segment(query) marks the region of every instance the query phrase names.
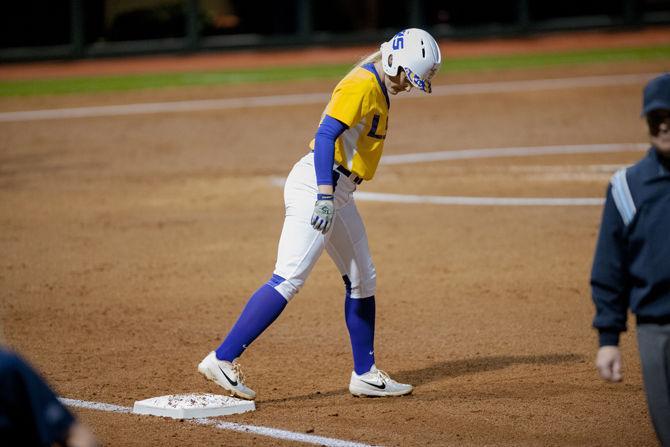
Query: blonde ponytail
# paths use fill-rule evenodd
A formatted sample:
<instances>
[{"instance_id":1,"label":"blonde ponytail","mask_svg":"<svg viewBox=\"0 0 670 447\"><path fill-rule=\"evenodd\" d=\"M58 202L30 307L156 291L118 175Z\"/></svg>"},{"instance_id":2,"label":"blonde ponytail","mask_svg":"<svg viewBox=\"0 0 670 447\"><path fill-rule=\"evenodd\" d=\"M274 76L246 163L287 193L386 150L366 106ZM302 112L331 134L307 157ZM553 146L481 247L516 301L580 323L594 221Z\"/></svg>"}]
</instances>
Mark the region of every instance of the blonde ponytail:
<instances>
[{"instance_id":1,"label":"blonde ponytail","mask_svg":"<svg viewBox=\"0 0 670 447\"><path fill-rule=\"evenodd\" d=\"M381 50L379 50L366 56L360 59L350 70L347 75L351 74L354 70L363 65L370 63L374 63L380 61L381 61Z\"/></svg>"}]
</instances>

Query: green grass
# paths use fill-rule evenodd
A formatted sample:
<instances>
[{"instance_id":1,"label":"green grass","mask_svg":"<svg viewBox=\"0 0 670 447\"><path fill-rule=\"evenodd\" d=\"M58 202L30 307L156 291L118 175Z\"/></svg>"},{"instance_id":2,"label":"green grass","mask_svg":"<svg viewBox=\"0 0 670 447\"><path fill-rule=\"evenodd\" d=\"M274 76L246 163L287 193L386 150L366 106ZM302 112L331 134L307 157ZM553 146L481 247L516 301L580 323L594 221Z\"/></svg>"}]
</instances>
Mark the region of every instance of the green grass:
<instances>
[{"instance_id":1,"label":"green grass","mask_svg":"<svg viewBox=\"0 0 670 447\"><path fill-rule=\"evenodd\" d=\"M661 60L670 60L670 45L638 48L611 49L535 54L527 54L503 56L489 56L474 58L462 58L450 60L445 60L442 68L448 71L466 71L511 69L558 66L563 65L576 65L615 62L631 62Z\"/></svg>"},{"instance_id":2,"label":"green grass","mask_svg":"<svg viewBox=\"0 0 670 447\"><path fill-rule=\"evenodd\" d=\"M56 79L45 79L10 81L0 81L0 97L79 93L107 92L172 87L221 85L244 83L258 83L315 79L337 79L347 72L351 65L346 64L297 67L285 67L230 71L207 71L199 72L87 77ZM614 62L666 60L670 61L670 45L651 47L580 51L545 54L532 54L451 58L446 53L441 71L443 73L467 71L502 70Z\"/></svg>"}]
</instances>

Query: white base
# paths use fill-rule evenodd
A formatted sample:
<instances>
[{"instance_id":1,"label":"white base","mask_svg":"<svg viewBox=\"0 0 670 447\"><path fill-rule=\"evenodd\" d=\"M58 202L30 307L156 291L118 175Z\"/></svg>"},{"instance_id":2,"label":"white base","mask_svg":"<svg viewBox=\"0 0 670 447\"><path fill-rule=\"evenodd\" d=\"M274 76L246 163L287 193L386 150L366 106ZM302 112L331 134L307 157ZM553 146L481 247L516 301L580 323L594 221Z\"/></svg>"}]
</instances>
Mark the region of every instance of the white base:
<instances>
[{"instance_id":1,"label":"white base","mask_svg":"<svg viewBox=\"0 0 670 447\"><path fill-rule=\"evenodd\" d=\"M133 413L168 417L178 419L184 419L201 418L219 416L242 413L255 410L255 403L252 401L239 399L227 396L208 394L184 394L180 395L169 395L151 398L134 402Z\"/></svg>"}]
</instances>

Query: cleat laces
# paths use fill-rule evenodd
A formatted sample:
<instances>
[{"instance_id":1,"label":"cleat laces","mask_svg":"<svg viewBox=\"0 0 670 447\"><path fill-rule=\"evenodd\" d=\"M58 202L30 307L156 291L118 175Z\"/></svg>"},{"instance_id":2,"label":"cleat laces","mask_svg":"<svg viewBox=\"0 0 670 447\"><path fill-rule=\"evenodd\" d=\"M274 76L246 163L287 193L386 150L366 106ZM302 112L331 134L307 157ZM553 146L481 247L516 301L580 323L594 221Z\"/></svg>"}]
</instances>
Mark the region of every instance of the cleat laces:
<instances>
[{"instance_id":1,"label":"cleat laces","mask_svg":"<svg viewBox=\"0 0 670 447\"><path fill-rule=\"evenodd\" d=\"M394 383L394 382L387 373L381 370L376 370L377 376L382 383Z\"/></svg>"},{"instance_id":2,"label":"cleat laces","mask_svg":"<svg viewBox=\"0 0 670 447\"><path fill-rule=\"evenodd\" d=\"M244 376L241 369L240 364L236 362L232 363L233 368L233 372L236 374L237 378L239 384L244 384Z\"/></svg>"}]
</instances>

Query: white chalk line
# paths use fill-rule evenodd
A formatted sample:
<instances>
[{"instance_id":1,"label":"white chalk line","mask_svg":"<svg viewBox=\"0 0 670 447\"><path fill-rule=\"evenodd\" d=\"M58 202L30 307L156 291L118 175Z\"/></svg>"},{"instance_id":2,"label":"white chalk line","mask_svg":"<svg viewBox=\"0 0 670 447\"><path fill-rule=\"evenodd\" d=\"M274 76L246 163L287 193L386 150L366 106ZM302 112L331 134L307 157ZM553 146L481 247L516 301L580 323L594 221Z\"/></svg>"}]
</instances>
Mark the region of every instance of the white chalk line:
<instances>
[{"instance_id":1,"label":"white chalk line","mask_svg":"<svg viewBox=\"0 0 670 447\"><path fill-rule=\"evenodd\" d=\"M459 150L415 153L383 156L379 164L384 165L393 165L439 161L465 159L490 158L560 154L595 153L624 152L634 152L644 150L650 146L645 143L630 143L626 144L601 144L579 145L560 145L525 147L491 148Z\"/></svg>"},{"instance_id":2,"label":"white chalk line","mask_svg":"<svg viewBox=\"0 0 670 447\"><path fill-rule=\"evenodd\" d=\"M203 425L212 426L221 429L255 434L280 439L319 445L337 447L371 447L370 445L331 438L299 433L283 430L265 427L240 424L229 422L204 419L197 419L193 422Z\"/></svg>"},{"instance_id":3,"label":"white chalk line","mask_svg":"<svg viewBox=\"0 0 670 447\"><path fill-rule=\"evenodd\" d=\"M303 94L223 99L188 101L180 101L153 103L143 103L120 105L66 108L0 113L0 122L13 122L58 119L65 119L146 114L191 112L213 110L283 106L324 103L328 100L329 95L321 93Z\"/></svg>"},{"instance_id":4,"label":"white chalk line","mask_svg":"<svg viewBox=\"0 0 670 447\"><path fill-rule=\"evenodd\" d=\"M483 83L460 84L435 86L431 95L440 96L491 93L505 93L529 91L551 90L569 88L602 87L644 83L659 74L645 74L606 75L598 76L589 76L565 78L507 81ZM408 98L408 96L398 98Z\"/></svg>"},{"instance_id":5,"label":"white chalk line","mask_svg":"<svg viewBox=\"0 0 670 447\"><path fill-rule=\"evenodd\" d=\"M619 152L637 152L645 149L649 146L644 143L632 143L628 144L602 144L582 145L493 148L432 152L383 156L382 164L392 165L418 163L429 161L436 161L475 158L486 158L559 154L590 153ZM448 196L418 195L366 192L359 191L354 193L355 199L359 201L448 205L479 206L601 206L604 202L604 198L523 198ZM287 178L273 176L270 180L273 185L283 187Z\"/></svg>"},{"instance_id":6,"label":"white chalk line","mask_svg":"<svg viewBox=\"0 0 670 447\"><path fill-rule=\"evenodd\" d=\"M142 114L175 113L216 110L318 104L324 104L330 99L330 93L312 93L308 94L298 94L203 100L162 102L50 109L9 112L0 112L0 122L16 122L58 119L69 119L110 116L121 116ZM652 73L640 74L614 75L515 81L506 81L435 86L431 95L426 95L415 92L409 95L398 96L397 99L422 99L447 96L492 93L504 93L574 88L612 86L643 83L658 74Z\"/></svg>"},{"instance_id":7,"label":"white chalk line","mask_svg":"<svg viewBox=\"0 0 670 447\"><path fill-rule=\"evenodd\" d=\"M485 197L443 196L394 194L386 193L358 192L354 194L357 201L368 201L394 203L404 203L450 205L479 206L598 206L603 204L604 200L600 198L519 198Z\"/></svg>"},{"instance_id":8,"label":"white chalk line","mask_svg":"<svg viewBox=\"0 0 670 447\"><path fill-rule=\"evenodd\" d=\"M132 408L111 404L96 402L86 401L68 398L59 397L59 400L64 404L68 406L79 408L89 409L109 412L120 413L132 413Z\"/></svg>"},{"instance_id":9,"label":"white chalk line","mask_svg":"<svg viewBox=\"0 0 670 447\"><path fill-rule=\"evenodd\" d=\"M217 429L264 436L276 439L320 445L330 447L373 447L371 445L315 435L293 432L285 430L268 427L221 421L204 418L190 419L186 421L200 425L213 427ZM95 410L116 413L132 413L132 408L118 405L67 398L61 398L58 399L64 404L71 407Z\"/></svg>"}]
</instances>

